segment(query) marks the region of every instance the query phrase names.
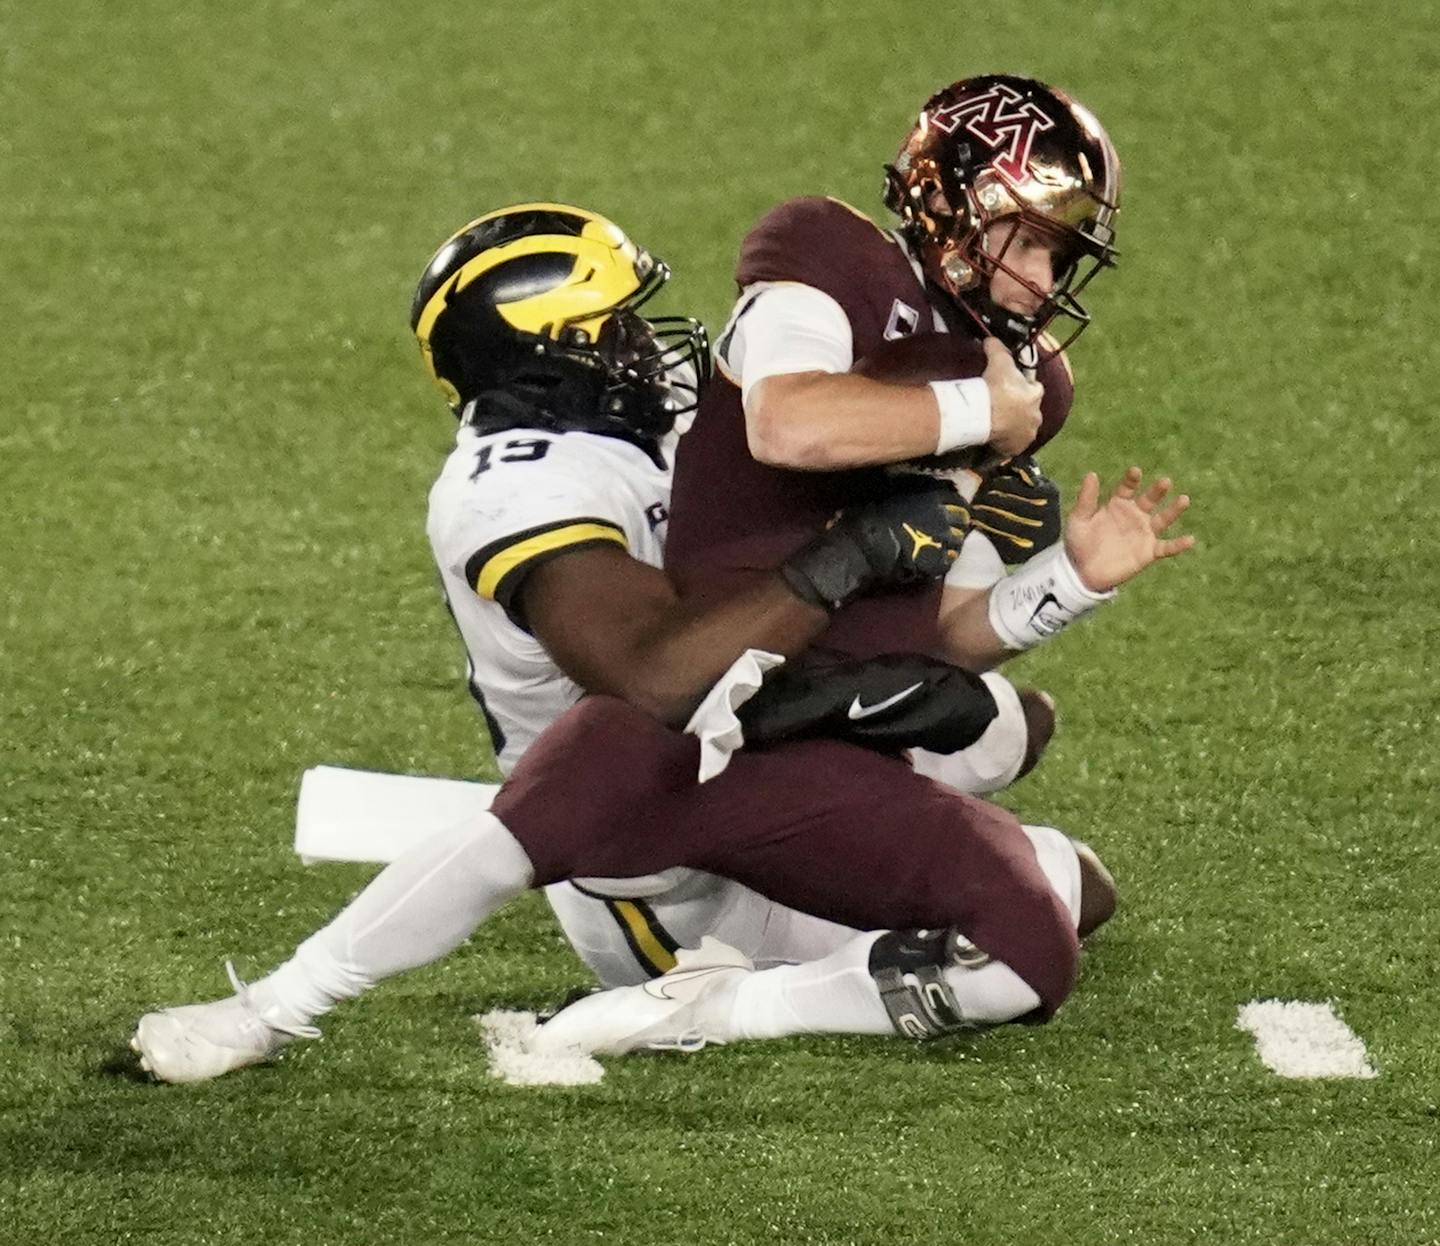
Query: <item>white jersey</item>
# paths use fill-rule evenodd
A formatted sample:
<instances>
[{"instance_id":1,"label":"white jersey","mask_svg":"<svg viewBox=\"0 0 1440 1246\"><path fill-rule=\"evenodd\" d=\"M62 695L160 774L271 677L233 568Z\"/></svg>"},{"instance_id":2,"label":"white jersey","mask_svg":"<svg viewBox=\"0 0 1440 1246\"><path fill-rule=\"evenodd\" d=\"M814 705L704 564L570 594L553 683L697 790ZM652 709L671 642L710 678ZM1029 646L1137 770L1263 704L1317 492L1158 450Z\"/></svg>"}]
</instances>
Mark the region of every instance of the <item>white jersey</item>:
<instances>
[{"instance_id":1,"label":"white jersey","mask_svg":"<svg viewBox=\"0 0 1440 1246\"><path fill-rule=\"evenodd\" d=\"M524 626L517 599L525 574L558 553L611 541L645 564L662 567L676 434L661 443L659 463L632 442L596 434L519 429L481 434L462 424L455 447L430 493L427 529L448 602L466 647L470 690L485 713L499 767L507 776L531 743L582 695L580 690ZM763 966L807 960L826 954L849 939L854 931L774 903L735 882L679 867L647 878L620 880L584 879L550 885L545 892L572 945L607 987L637 982L673 967L676 947L697 946L704 933L718 936Z\"/></svg>"},{"instance_id":2,"label":"white jersey","mask_svg":"<svg viewBox=\"0 0 1440 1246\"><path fill-rule=\"evenodd\" d=\"M661 442L659 462L638 446L620 438L574 431L562 433L518 428L482 434L462 424L455 447L430 493L427 530L447 599L466 648L470 689L486 715L499 768L507 775L536 737L579 698L582 690L563 673L523 623L516 593L526 574L556 554L611 542L639 561L661 567L676 436Z\"/></svg>"},{"instance_id":3,"label":"white jersey","mask_svg":"<svg viewBox=\"0 0 1440 1246\"><path fill-rule=\"evenodd\" d=\"M526 628L516 600L524 575L555 554L610 541L641 562L661 567L676 434L661 442L659 463L631 441L594 434L517 428L482 434L462 424L455 445L430 493L427 530L447 601L465 645L469 688L485 715L500 771L507 776L531 743L583 693ZM644 980L674 965L671 929L693 943L714 927L754 952L764 931L786 928L776 906L735 883L683 868L639 880L582 880L616 898L603 898L566 881L545 890L572 944L607 986ZM797 913L795 924L844 931ZM648 902L619 898L638 894L652 897Z\"/></svg>"}]
</instances>

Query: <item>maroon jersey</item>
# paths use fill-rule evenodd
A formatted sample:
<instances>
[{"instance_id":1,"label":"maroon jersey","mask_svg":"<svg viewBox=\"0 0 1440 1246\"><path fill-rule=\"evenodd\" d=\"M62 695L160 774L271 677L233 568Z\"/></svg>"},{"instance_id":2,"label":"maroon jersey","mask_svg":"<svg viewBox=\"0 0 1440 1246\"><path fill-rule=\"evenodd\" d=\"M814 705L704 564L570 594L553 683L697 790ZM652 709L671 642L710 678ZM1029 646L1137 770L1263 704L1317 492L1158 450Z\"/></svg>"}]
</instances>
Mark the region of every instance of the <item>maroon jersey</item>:
<instances>
[{"instance_id":1,"label":"maroon jersey","mask_svg":"<svg viewBox=\"0 0 1440 1246\"><path fill-rule=\"evenodd\" d=\"M832 472L797 471L761 465L749 454L739 386L720 370L707 389L691 429L681 439L676 462L665 567L683 594L703 598L727 595L780 565L783 559L821 531L841 506L885 495L892 485L882 468ZM854 360L863 360L889 339L932 330L932 304L904 249L893 236L847 205L828 198L802 198L783 203L764 217L742 242L735 278L742 290L757 282L793 281L821 290L836 301L850 321ZM941 585L937 582L858 599L838 611L814 647L861 659L894 652L935 653L939 644L937 618ZM970 332L968 324L942 306L953 332ZM975 376L983 369L983 352L976 352ZM1067 375L1063 390L1067 410L1070 391ZM1046 366L1063 371L1062 360Z\"/></svg>"}]
</instances>

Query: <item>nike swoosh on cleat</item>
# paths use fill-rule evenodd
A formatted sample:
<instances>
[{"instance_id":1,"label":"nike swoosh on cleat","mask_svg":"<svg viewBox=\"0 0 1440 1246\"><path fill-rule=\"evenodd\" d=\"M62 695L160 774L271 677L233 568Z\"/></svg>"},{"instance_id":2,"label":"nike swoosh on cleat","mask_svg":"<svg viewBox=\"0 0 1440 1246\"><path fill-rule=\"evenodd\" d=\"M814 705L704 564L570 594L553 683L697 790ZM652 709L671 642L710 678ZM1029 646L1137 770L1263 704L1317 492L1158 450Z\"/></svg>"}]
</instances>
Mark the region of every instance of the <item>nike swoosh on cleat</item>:
<instances>
[{"instance_id":1,"label":"nike swoosh on cleat","mask_svg":"<svg viewBox=\"0 0 1440 1246\"><path fill-rule=\"evenodd\" d=\"M643 992L653 998L673 1002L681 1002L666 989L682 980L691 981L698 977L716 973L735 966L717 965L701 967L674 975L663 975L659 978L648 980L641 984Z\"/></svg>"},{"instance_id":2,"label":"nike swoosh on cleat","mask_svg":"<svg viewBox=\"0 0 1440 1246\"><path fill-rule=\"evenodd\" d=\"M913 684L894 695L867 707L862 704L860 696L856 696L849 707L847 717L851 720L858 720L874 716L899 703L922 686L923 681Z\"/></svg>"}]
</instances>

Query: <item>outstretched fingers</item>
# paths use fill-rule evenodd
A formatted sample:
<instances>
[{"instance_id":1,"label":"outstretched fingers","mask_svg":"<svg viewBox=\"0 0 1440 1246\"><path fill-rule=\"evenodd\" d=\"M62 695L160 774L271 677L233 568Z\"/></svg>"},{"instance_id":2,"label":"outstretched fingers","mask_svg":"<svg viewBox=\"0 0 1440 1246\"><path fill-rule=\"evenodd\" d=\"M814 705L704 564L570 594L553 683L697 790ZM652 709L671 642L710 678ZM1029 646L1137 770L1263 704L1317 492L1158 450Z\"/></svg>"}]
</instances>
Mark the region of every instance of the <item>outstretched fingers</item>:
<instances>
[{"instance_id":1,"label":"outstretched fingers","mask_svg":"<svg viewBox=\"0 0 1440 1246\"><path fill-rule=\"evenodd\" d=\"M1087 472L1083 480L1071 513L1071 517L1083 520L1091 517L1097 512L1100 492L1100 484L1098 474L1092 471Z\"/></svg>"},{"instance_id":2,"label":"outstretched fingers","mask_svg":"<svg viewBox=\"0 0 1440 1246\"><path fill-rule=\"evenodd\" d=\"M1163 502L1173 484L1172 480L1168 477L1161 477L1149 486L1137 500L1137 505L1142 512L1150 513Z\"/></svg>"},{"instance_id":3,"label":"outstretched fingers","mask_svg":"<svg viewBox=\"0 0 1440 1246\"><path fill-rule=\"evenodd\" d=\"M1115 487L1111 497L1126 500L1134 500L1143 477L1143 470L1137 466L1127 468L1119 483Z\"/></svg>"},{"instance_id":4,"label":"outstretched fingers","mask_svg":"<svg viewBox=\"0 0 1440 1246\"><path fill-rule=\"evenodd\" d=\"M1189 495L1181 494L1171 502L1169 506L1153 515L1151 521L1152 531L1159 534L1174 523L1189 508L1191 500Z\"/></svg>"},{"instance_id":5,"label":"outstretched fingers","mask_svg":"<svg viewBox=\"0 0 1440 1246\"><path fill-rule=\"evenodd\" d=\"M1196 539L1192 534L1176 538L1157 540L1155 548L1155 560L1159 560L1169 558L1183 553L1193 548L1196 543Z\"/></svg>"}]
</instances>

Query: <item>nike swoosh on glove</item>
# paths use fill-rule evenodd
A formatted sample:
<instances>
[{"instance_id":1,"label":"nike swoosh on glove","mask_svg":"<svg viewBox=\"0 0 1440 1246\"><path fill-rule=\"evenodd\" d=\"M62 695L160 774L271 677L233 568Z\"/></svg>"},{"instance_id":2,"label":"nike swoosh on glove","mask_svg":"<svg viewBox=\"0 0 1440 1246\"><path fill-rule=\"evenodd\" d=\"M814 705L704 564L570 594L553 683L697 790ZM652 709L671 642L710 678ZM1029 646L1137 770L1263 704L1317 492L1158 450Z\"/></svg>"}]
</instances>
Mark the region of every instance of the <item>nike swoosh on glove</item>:
<instances>
[{"instance_id":1,"label":"nike swoosh on glove","mask_svg":"<svg viewBox=\"0 0 1440 1246\"><path fill-rule=\"evenodd\" d=\"M744 731L746 747L766 747L797 739L832 738L891 753L919 747L937 753L952 753L975 742L998 713L994 695L979 676L949 664L918 655L886 655L873 659L832 662L798 659L770 672L759 690L737 712Z\"/></svg>"}]
</instances>

